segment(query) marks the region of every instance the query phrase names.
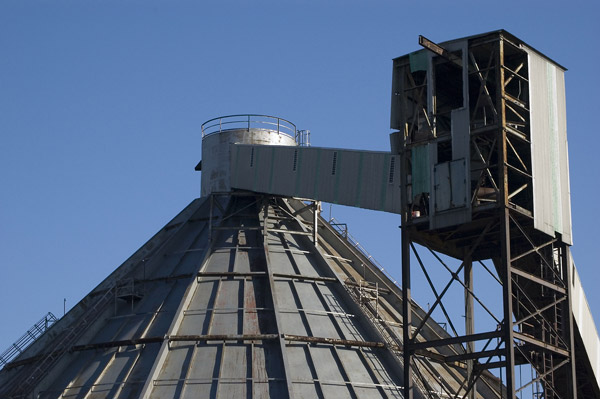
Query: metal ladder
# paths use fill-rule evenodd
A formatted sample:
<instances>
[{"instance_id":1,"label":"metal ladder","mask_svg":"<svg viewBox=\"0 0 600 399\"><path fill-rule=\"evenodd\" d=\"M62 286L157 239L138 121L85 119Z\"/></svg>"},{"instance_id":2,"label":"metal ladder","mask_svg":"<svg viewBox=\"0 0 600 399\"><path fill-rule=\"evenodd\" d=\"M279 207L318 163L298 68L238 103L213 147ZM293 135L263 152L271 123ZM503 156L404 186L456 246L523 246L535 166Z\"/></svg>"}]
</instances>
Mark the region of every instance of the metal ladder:
<instances>
[{"instance_id":1,"label":"metal ladder","mask_svg":"<svg viewBox=\"0 0 600 399\"><path fill-rule=\"evenodd\" d=\"M372 325L376 328L382 337L387 348L397 357L401 364L403 364L402 349L402 343L398 337L392 332L390 327L384 318L379 316L379 288L377 283L372 283L362 280L358 282L358 287L353 284L348 284L349 279L345 281L344 287L350 295L354 302L358 304L370 321ZM432 388L426 386L424 381L416 377L415 382L419 389L431 397ZM375 307L370 304L371 300L375 300Z\"/></svg>"},{"instance_id":2,"label":"metal ladder","mask_svg":"<svg viewBox=\"0 0 600 399\"><path fill-rule=\"evenodd\" d=\"M34 388L48 373L52 368L71 348L82 334L98 317L102 311L111 301L115 291L114 286L109 289L99 298L94 303L79 319L75 325L66 329L63 336L59 338L59 341L53 346L54 348L51 352L44 354L31 373L29 368L25 368L21 373L21 378L15 378L13 384L2 393L11 398L17 398L26 397Z\"/></svg>"},{"instance_id":3,"label":"metal ladder","mask_svg":"<svg viewBox=\"0 0 600 399\"><path fill-rule=\"evenodd\" d=\"M0 355L0 369L2 368L31 345L34 342L43 334L58 320L50 311L43 318L36 323L21 337Z\"/></svg>"}]
</instances>

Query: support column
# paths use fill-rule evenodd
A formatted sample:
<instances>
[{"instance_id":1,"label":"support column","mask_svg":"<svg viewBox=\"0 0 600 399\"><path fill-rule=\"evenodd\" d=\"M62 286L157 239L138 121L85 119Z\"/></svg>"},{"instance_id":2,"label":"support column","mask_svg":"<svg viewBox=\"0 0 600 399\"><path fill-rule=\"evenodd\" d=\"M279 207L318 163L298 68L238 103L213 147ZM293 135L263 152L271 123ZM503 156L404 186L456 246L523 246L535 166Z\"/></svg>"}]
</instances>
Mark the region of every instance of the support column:
<instances>
[{"instance_id":1,"label":"support column","mask_svg":"<svg viewBox=\"0 0 600 399\"><path fill-rule=\"evenodd\" d=\"M314 201L313 204L313 242L315 246L317 246L318 240L318 221L320 202L318 201Z\"/></svg>"},{"instance_id":2,"label":"support column","mask_svg":"<svg viewBox=\"0 0 600 399\"><path fill-rule=\"evenodd\" d=\"M513 315L512 288L512 278L510 256L510 222L509 209L504 208L504 219L502 223L501 236L501 276L503 295L503 317L502 332L505 348L505 361L506 379L505 383L509 399L515 399L515 376L514 372L515 366L513 324L512 319Z\"/></svg>"},{"instance_id":3,"label":"support column","mask_svg":"<svg viewBox=\"0 0 600 399\"><path fill-rule=\"evenodd\" d=\"M503 95L505 86L504 63L504 42L502 37L498 44L497 50L496 81L497 92L496 97L499 118L498 143L498 156L501 163L498 169L498 180L500 184L500 190L498 200L500 207L500 222L501 226L500 235L501 266L500 275L503 293L503 313L502 334L504 343L506 379L505 383L509 399L515 399L515 362L513 324L513 305L511 247L510 214L508 194L509 190L508 184L507 137L505 128L506 124L506 101Z\"/></svg>"},{"instance_id":4,"label":"support column","mask_svg":"<svg viewBox=\"0 0 600 399\"><path fill-rule=\"evenodd\" d=\"M465 334L468 336L475 334L474 315L474 298L472 293L474 292L473 281L472 259L469 255L464 261L465 266L464 271L465 301ZM473 380L473 370L474 360L470 358L467 362L467 375L469 381ZM474 341L467 341L466 345L467 353L475 353L475 345ZM476 382L473 382L473 385L468 395L468 399L475 399L475 394L477 390Z\"/></svg>"},{"instance_id":5,"label":"support column","mask_svg":"<svg viewBox=\"0 0 600 399\"><path fill-rule=\"evenodd\" d=\"M281 326L282 325L279 306L275 286L275 282L269 254L269 249L268 238L269 230L268 226L269 220L269 197L263 197L261 203L263 214L262 220L263 224L263 247L265 259L265 268L268 276L270 296L272 300L274 316L279 346L281 352L283 373L285 377L287 390L287 399L293 399L293 386L290 371L290 364L288 360L286 344Z\"/></svg>"},{"instance_id":6,"label":"support column","mask_svg":"<svg viewBox=\"0 0 600 399\"><path fill-rule=\"evenodd\" d=\"M214 198L214 194L211 193L209 196L210 207L209 211L208 240L209 246L212 242L212 220L213 216Z\"/></svg>"},{"instance_id":7,"label":"support column","mask_svg":"<svg viewBox=\"0 0 600 399\"><path fill-rule=\"evenodd\" d=\"M575 351L574 332L572 300L572 290L573 286L571 282L573 277L571 274L571 270L569 251L567 244L561 243L561 261L563 268L563 274L566 281L567 293L568 297L566 303L562 305L563 313L563 319L568 327L568 335L565 340L569 343L570 349L569 353L570 359L569 369L567 373L569 382L568 391L573 399L577 399L577 382L575 362Z\"/></svg>"},{"instance_id":8,"label":"support column","mask_svg":"<svg viewBox=\"0 0 600 399\"><path fill-rule=\"evenodd\" d=\"M401 210L401 246L402 290L403 338L403 380L404 388L403 393L404 399L413 399L413 377L411 361L412 354L411 341L412 309L411 291L410 270L410 250L411 239L409 221L408 184L407 172L401 173L401 199L402 203ZM401 171L408 171L408 159L411 154L411 150L406 148L406 142L403 142L403 149L401 155ZM407 140L404 136L403 141Z\"/></svg>"},{"instance_id":9,"label":"support column","mask_svg":"<svg viewBox=\"0 0 600 399\"><path fill-rule=\"evenodd\" d=\"M402 301L403 323L403 361L404 399L413 399L413 381L411 359L412 352L410 335L411 333L412 316L410 270L410 237L409 228L403 224L402 231Z\"/></svg>"}]
</instances>

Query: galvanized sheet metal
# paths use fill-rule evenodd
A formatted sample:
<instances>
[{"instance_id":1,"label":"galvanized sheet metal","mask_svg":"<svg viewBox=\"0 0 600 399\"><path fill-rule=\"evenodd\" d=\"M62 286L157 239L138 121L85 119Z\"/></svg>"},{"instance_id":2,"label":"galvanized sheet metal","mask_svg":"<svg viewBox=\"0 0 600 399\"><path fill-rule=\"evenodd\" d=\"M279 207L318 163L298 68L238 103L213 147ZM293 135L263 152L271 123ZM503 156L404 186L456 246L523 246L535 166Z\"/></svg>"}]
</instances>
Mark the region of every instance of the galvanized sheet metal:
<instances>
[{"instance_id":1,"label":"galvanized sheet metal","mask_svg":"<svg viewBox=\"0 0 600 399\"><path fill-rule=\"evenodd\" d=\"M162 397L181 393L182 397L275 397L286 396L285 376L275 340L251 345L247 342L215 343L219 349L203 343L195 344L172 343L155 386L150 397ZM263 297L267 291L267 275L255 275L251 277L234 277L225 279L216 277L201 277L184 313L184 318L176 335L192 334L194 330L209 334L262 333L273 332L274 325L267 320L273 320L274 304ZM347 316L348 308L327 282L276 277L274 281L278 312L282 322L281 333L349 339L369 340L356 320ZM329 345L317 346L287 342L286 348L290 362L293 390L302 397L314 397L315 392L322 392L325 398L347 397L353 383L366 385L354 389L370 397L382 397L370 375L375 374L382 381L391 381L387 375L381 375L383 370L365 369L364 362L359 361L359 349L346 349L354 352L354 356L346 353L342 356L336 355L336 350ZM248 252L256 253L254 239L262 234L258 231L245 231L243 240L241 231L221 230L215 248L202 270L235 272L264 270L264 258L248 256ZM273 272L317 277L323 275L323 271L312 252L300 250L306 248L306 237L285 233L272 232L267 235L270 263ZM275 218L269 225L284 230L291 227ZM232 218L231 225L253 224L247 219ZM173 382L170 370L184 377L184 381ZM348 380L345 370L352 370L353 379ZM249 257L255 260L254 264L248 264ZM257 319L246 317L251 312ZM201 325L209 326L198 330Z\"/></svg>"},{"instance_id":2,"label":"galvanized sheet metal","mask_svg":"<svg viewBox=\"0 0 600 399\"><path fill-rule=\"evenodd\" d=\"M75 352L62 360L61 374L41 390L40 399L68 395L94 397L144 397L152 398L243 397L253 398L288 397L288 388L296 398L324 397L401 398L398 376L402 374L400 363L389 349L327 343L317 338L365 342L383 342L371 320L361 313L360 307L350 296L343 282L350 278L359 279L364 271L361 264L369 261L358 258L340 238L331 232L321 218L321 245L316 249L308 237L291 232L305 229L312 218L303 211L296 219L288 215L305 204L296 200L271 200L266 236L259 230L246 230L243 226L259 226L263 216L256 196L234 198L228 211L232 216L220 225L215 221L215 228L227 224L231 228L212 231L213 245L208 245L208 209L207 204L187 222L181 225L173 240L161 246L160 251L146 261L146 277L157 279L146 283L146 293L131 311L130 303L120 304L99 320L96 335L90 334L82 343L118 340L128 337L198 336L212 334L231 336L254 334L272 338L256 339L195 339L168 341ZM399 307L389 296L379 297L380 315L394 321L393 330L401 336L398 326L402 319ZM458 378L439 366L425 371L436 382L439 375L451 379ZM292 335L318 339L314 342L300 342L276 337ZM393 283L385 278L377 281L381 286L392 287ZM186 274L178 278L162 279L175 272ZM381 272L369 264L370 275ZM295 276L270 276L265 272ZM323 281L312 277L329 277ZM272 277L274 292L269 286Z\"/></svg>"},{"instance_id":3,"label":"galvanized sheet metal","mask_svg":"<svg viewBox=\"0 0 600 399\"><path fill-rule=\"evenodd\" d=\"M578 331L582 338L585 349L585 353L576 353L576 356L582 355L588 358L596 380L596 386L600 387L600 340L593 316L590 310L589 304L582 286L581 281L573 260L572 254L569 250L569 266L570 280L572 284L571 298L573 315Z\"/></svg>"},{"instance_id":4,"label":"galvanized sheet metal","mask_svg":"<svg viewBox=\"0 0 600 399\"><path fill-rule=\"evenodd\" d=\"M256 144L265 145L281 145L292 146L296 145L295 139L288 134L268 129L258 128L238 129L225 130L204 136L202 140L202 170L201 195L205 197L214 192L226 192L230 191L229 181L230 177L229 173L230 143L236 143Z\"/></svg>"},{"instance_id":5,"label":"galvanized sheet metal","mask_svg":"<svg viewBox=\"0 0 600 399\"><path fill-rule=\"evenodd\" d=\"M529 66L529 78L531 141L534 200L534 224L535 228L552 236L556 233L562 234L562 241L568 244L572 245L571 212L568 158L568 151L566 127L566 110L564 76L564 70L541 55L531 48L524 47L528 54Z\"/></svg>"},{"instance_id":6,"label":"galvanized sheet metal","mask_svg":"<svg viewBox=\"0 0 600 399\"><path fill-rule=\"evenodd\" d=\"M467 168L467 162L464 158L437 164L433 166L433 178L432 183L433 201L430 201L430 213L432 216L430 223L430 228L438 228L462 224L471 220L471 211L469 197L469 182Z\"/></svg>"},{"instance_id":7,"label":"galvanized sheet metal","mask_svg":"<svg viewBox=\"0 0 600 399\"><path fill-rule=\"evenodd\" d=\"M327 202L395 213L400 213L400 167L399 156L384 152L379 152L308 147L259 146L237 144L232 146L231 157L231 186L235 188L284 196L316 199Z\"/></svg>"}]
</instances>

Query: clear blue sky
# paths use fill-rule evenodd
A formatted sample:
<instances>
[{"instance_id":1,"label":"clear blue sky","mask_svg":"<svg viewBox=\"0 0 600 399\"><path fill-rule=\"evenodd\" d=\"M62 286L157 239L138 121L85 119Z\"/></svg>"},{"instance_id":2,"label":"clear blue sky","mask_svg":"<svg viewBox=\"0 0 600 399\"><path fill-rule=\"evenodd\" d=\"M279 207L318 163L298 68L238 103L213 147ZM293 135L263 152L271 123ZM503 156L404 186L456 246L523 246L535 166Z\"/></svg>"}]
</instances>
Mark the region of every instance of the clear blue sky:
<instances>
[{"instance_id":1,"label":"clear blue sky","mask_svg":"<svg viewBox=\"0 0 600 399\"><path fill-rule=\"evenodd\" d=\"M219 1L1 1L0 7L0 352L47 312L63 315L63 297L70 308L199 194L200 173L192 171L201 154L200 124L209 118L236 113L276 114L312 131L312 145L388 151L392 58L419 49L417 38L420 33L437 42L504 28L568 68L566 80L575 259L596 321L600 321L598 250L599 189L598 74L599 2L507 1L502 2L332 1ZM350 225L351 233L391 272L399 277L399 216L334 206L332 215Z\"/></svg>"}]
</instances>

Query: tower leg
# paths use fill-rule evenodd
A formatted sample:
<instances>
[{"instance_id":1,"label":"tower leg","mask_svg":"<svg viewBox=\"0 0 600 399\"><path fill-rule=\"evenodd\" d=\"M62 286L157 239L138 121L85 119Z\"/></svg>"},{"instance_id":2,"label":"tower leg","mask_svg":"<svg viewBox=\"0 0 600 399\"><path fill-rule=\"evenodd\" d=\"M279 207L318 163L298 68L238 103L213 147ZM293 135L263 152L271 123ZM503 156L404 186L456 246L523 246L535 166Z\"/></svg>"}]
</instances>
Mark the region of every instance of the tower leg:
<instances>
[{"instance_id":1,"label":"tower leg","mask_svg":"<svg viewBox=\"0 0 600 399\"><path fill-rule=\"evenodd\" d=\"M404 399L413 399L413 388L411 358L412 351L411 346L410 328L412 323L412 317L410 271L410 235L406 226L402 230L402 305L403 317L403 359L404 373L403 377L404 383Z\"/></svg>"}]
</instances>

